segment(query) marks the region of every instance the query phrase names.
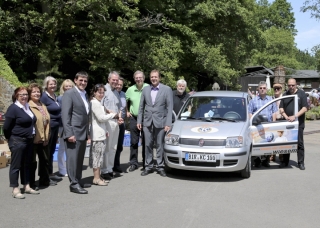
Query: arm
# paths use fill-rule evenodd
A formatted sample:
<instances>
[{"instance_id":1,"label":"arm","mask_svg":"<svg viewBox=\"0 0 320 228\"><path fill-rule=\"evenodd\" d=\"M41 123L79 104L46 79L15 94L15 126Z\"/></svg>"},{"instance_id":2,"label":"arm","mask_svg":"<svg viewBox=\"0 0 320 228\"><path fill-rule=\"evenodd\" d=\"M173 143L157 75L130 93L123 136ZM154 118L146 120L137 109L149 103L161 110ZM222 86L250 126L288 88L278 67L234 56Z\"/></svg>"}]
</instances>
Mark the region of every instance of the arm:
<instances>
[{"instance_id":1,"label":"arm","mask_svg":"<svg viewBox=\"0 0 320 228\"><path fill-rule=\"evenodd\" d=\"M142 128L142 121L145 104L145 89L142 93L140 101L139 110L137 121L137 127L140 131Z\"/></svg>"},{"instance_id":2,"label":"arm","mask_svg":"<svg viewBox=\"0 0 320 228\"><path fill-rule=\"evenodd\" d=\"M61 106L62 112L61 111L62 117L62 122L65 136L62 138L69 138L73 136L74 136L73 128L71 124L71 121L73 109L73 100L70 93L66 93L62 98L62 108Z\"/></svg>"},{"instance_id":3,"label":"arm","mask_svg":"<svg viewBox=\"0 0 320 228\"><path fill-rule=\"evenodd\" d=\"M166 101L167 110L166 123L165 130L166 132L170 130L172 123L172 118L173 102L173 96L171 88L168 87L168 90L166 94L166 99L165 103Z\"/></svg>"},{"instance_id":4,"label":"arm","mask_svg":"<svg viewBox=\"0 0 320 228\"><path fill-rule=\"evenodd\" d=\"M131 92L130 88L132 87L128 88L127 92L125 93L126 101L127 102L126 105L126 114L129 119L132 115L128 109L129 106L130 108L130 90Z\"/></svg>"},{"instance_id":5,"label":"arm","mask_svg":"<svg viewBox=\"0 0 320 228\"><path fill-rule=\"evenodd\" d=\"M5 119L3 127L3 131L5 136L5 138L9 140L9 139L11 135L12 130L15 124L16 120L14 113L15 113L12 109L12 105L14 105L13 103L8 109L5 115Z\"/></svg>"},{"instance_id":6,"label":"arm","mask_svg":"<svg viewBox=\"0 0 320 228\"><path fill-rule=\"evenodd\" d=\"M93 115L95 115L95 116L99 122L106 122L111 119L115 117L116 115L115 113L107 114L106 115L103 111L103 106L97 101L93 101L95 100L91 101L92 106L92 110L91 110Z\"/></svg>"},{"instance_id":7,"label":"arm","mask_svg":"<svg viewBox=\"0 0 320 228\"><path fill-rule=\"evenodd\" d=\"M278 108L276 104L276 103L275 101L272 105L273 111L272 116L272 120L273 122L276 121L276 114L278 110Z\"/></svg>"}]
</instances>

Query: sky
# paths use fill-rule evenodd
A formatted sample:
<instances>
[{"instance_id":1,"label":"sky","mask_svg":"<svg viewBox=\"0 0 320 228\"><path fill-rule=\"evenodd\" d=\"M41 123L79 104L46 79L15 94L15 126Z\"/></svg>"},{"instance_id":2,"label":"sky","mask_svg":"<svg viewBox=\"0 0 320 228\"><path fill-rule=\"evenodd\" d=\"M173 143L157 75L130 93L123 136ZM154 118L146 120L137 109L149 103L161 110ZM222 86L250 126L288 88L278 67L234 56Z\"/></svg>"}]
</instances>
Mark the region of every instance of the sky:
<instances>
[{"instance_id":1,"label":"sky","mask_svg":"<svg viewBox=\"0 0 320 228\"><path fill-rule=\"evenodd\" d=\"M291 3L291 5L293 9L295 20L295 26L296 30L298 30L297 34L295 37L295 43L297 44L297 48L301 50L308 50L310 53L312 48L313 47L320 44L320 21L315 19L316 18L311 18L311 16L310 12L306 12L304 13L300 11L300 9L305 1L306 0L287 0L287 2ZM270 1L268 2L272 2L274 1Z\"/></svg>"}]
</instances>

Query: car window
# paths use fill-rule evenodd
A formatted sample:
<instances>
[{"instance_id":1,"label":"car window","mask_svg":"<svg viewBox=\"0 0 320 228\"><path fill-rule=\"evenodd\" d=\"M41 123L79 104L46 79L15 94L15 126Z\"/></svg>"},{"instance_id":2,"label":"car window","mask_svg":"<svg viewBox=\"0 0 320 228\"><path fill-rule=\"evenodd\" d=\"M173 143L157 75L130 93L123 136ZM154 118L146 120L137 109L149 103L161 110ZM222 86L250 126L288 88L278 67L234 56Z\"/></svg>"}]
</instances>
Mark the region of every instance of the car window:
<instances>
[{"instance_id":1,"label":"car window","mask_svg":"<svg viewBox=\"0 0 320 228\"><path fill-rule=\"evenodd\" d=\"M245 98L229 97L192 97L187 100L182 108L182 110L178 119L184 120L187 119L213 118L222 118L233 119L239 121L245 121L247 115L246 100Z\"/></svg>"}]
</instances>

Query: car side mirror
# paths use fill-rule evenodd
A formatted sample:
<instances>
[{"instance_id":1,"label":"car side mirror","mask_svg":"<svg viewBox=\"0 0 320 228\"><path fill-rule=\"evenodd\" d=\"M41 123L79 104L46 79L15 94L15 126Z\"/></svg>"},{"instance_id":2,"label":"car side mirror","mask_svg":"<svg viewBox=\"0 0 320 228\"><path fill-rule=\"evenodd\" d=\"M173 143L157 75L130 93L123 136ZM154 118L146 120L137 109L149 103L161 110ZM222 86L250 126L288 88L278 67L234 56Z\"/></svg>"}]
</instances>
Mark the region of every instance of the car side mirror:
<instances>
[{"instance_id":1,"label":"car side mirror","mask_svg":"<svg viewBox=\"0 0 320 228\"><path fill-rule=\"evenodd\" d=\"M263 115L257 115L253 118L252 123L252 125L259 125L263 122L268 122L268 120L267 116Z\"/></svg>"}]
</instances>

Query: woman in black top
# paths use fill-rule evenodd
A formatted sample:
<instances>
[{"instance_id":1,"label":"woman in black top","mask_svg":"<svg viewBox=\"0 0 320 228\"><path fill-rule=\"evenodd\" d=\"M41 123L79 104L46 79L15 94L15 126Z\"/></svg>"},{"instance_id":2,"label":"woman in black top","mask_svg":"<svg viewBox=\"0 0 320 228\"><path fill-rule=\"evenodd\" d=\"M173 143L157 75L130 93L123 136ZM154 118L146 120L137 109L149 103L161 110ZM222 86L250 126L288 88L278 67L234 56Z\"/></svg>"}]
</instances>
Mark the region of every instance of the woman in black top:
<instances>
[{"instance_id":1,"label":"woman in black top","mask_svg":"<svg viewBox=\"0 0 320 228\"><path fill-rule=\"evenodd\" d=\"M50 76L48 76L44 79L44 83L43 85L44 91L41 96L40 101L45 105L46 105L48 111L50 115L50 135L48 147L49 147L49 169L50 179L54 181L58 181L63 179L62 178L57 176L58 175L53 174L53 156L55 152L57 142L58 138L59 128L61 120L61 108L57 100L57 95L56 97L55 92L57 88L57 83L56 79Z\"/></svg>"},{"instance_id":2,"label":"woman in black top","mask_svg":"<svg viewBox=\"0 0 320 228\"><path fill-rule=\"evenodd\" d=\"M9 173L10 185L13 188L12 195L15 198L22 199L26 197L20 192L18 180L20 171L20 178L21 182L24 186L24 192L31 194L39 194L39 192L31 188L29 184L30 171L29 167L32 156L33 150L33 137L35 133L35 129L34 126L36 121L36 117L31 111L28 104L28 95L26 87L19 87L14 91L13 100L13 104L10 105L6 113L5 117L5 121L3 127L4 134L8 142L9 147L12 154L10 169Z\"/></svg>"}]
</instances>

